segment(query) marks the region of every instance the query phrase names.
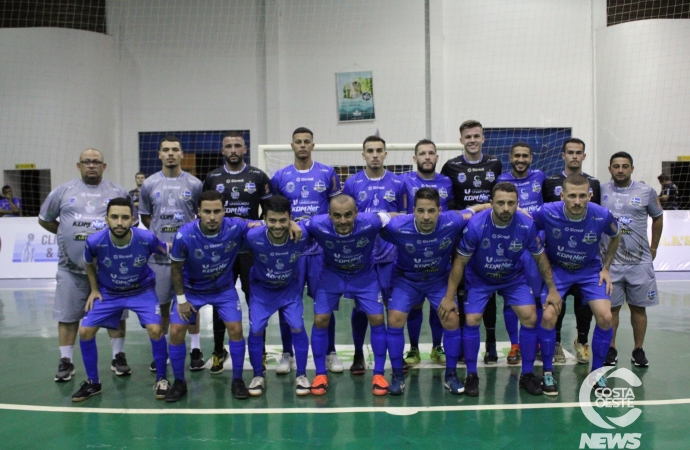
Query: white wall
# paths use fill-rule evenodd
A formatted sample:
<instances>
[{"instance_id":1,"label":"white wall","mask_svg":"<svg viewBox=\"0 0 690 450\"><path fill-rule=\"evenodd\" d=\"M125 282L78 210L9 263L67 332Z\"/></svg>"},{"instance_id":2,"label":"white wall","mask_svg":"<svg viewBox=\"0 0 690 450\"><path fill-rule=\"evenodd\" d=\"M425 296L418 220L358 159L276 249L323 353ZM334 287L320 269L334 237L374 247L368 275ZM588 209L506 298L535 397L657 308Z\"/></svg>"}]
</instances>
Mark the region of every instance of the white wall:
<instances>
[{"instance_id":1,"label":"white wall","mask_svg":"<svg viewBox=\"0 0 690 450\"><path fill-rule=\"evenodd\" d=\"M690 155L687 130L690 121L690 20L645 20L618 25L597 31L597 102L599 154L600 178L606 179L610 178L605 171L611 155L618 151L625 151L633 155L635 167L634 179L643 180L658 191L660 187L656 178L661 172L661 161L675 161L677 155Z\"/></svg>"}]
</instances>

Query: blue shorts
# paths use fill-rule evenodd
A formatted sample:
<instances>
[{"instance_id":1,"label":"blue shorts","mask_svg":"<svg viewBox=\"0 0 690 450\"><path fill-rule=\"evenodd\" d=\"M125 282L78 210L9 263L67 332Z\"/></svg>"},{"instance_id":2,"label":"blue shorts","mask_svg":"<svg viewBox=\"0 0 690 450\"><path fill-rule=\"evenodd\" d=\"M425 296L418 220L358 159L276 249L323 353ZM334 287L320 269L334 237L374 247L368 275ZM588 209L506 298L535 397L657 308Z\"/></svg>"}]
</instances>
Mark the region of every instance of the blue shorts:
<instances>
[{"instance_id":1,"label":"blue shorts","mask_svg":"<svg viewBox=\"0 0 690 450\"><path fill-rule=\"evenodd\" d=\"M190 319L185 321L181 318L177 310L177 301L175 298L172 303L170 317L170 323L185 325L196 324L198 312L202 306L209 305L215 306L219 316L223 322L242 322L242 317L241 304L236 289L233 287L224 291L209 293L186 293L185 297L197 311L197 313L192 313Z\"/></svg>"},{"instance_id":2,"label":"blue shorts","mask_svg":"<svg viewBox=\"0 0 690 450\"><path fill-rule=\"evenodd\" d=\"M503 297L505 306L518 306L535 305L534 297L528 284L526 279L523 274L508 282L500 284L488 284L488 281L480 281L475 279L467 280L466 285L467 293L466 298L463 304L465 314L482 314L484 311L490 297L495 291Z\"/></svg>"},{"instance_id":3,"label":"blue shorts","mask_svg":"<svg viewBox=\"0 0 690 450\"><path fill-rule=\"evenodd\" d=\"M552 265L552 271L555 284L559 294L563 298L573 284L579 287L583 304L595 300L610 300L610 296L606 292L606 282L599 286L599 273L601 268L596 266L592 267L586 267L577 271L570 271L557 265ZM544 302L547 294L546 287L542 292L542 302Z\"/></svg>"},{"instance_id":4,"label":"blue shorts","mask_svg":"<svg viewBox=\"0 0 690 450\"><path fill-rule=\"evenodd\" d=\"M537 264L532 255L528 251L524 251L521 257L524 268L524 273L533 294L533 298L540 298L543 290L543 280L539 272Z\"/></svg>"},{"instance_id":5,"label":"blue shorts","mask_svg":"<svg viewBox=\"0 0 690 450\"><path fill-rule=\"evenodd\" d=\"M152 287L138 294L127 296L117 296L107 293L103 293L102 301L95 300L91 311L87 312L82 321L82 326L87 327L103 327L111 329L118 329L124 311L129 310L137 314L140 324L144 327L151 324L160 324L161 320L160 309L154 287Z\"/></svg>"},{"instance_id":6,"label":"blue shorts","mask_svg":"<svg viewBox=\"0 0 690 450\"><path fill-rule=\"evenodd\" d=\"M355 299L357 309L364 312L368 315L374 315L383 314L384 308L376 273L373 269L365 273L352 276L345 276L334 273L326 268L322 271L316 291L314 301L314 314L331 314L337 307L340 297L346 292Z\"/></svg>"},{"instance_id":7,"label":"blue shorts","mask_svg":"<svg viewBox=\"0 0 690 450\"><path fill-rule=\"evenodd\" d=\"M270 317L279 310L282 310L286 321L291 329L304 329L303 312L304 312L303 299L303 287L298 283L293 283L281 289L273 289L267 288L257 283L251 283L252 301L251 307L249 311L250 321L250 332L254 334L262 333L266 328Z\"/></svg>"},{"instance_id":8,"label":"blue shorts","mask_svg":"<svg viewBox=\"0 0 690 450\"><path fill-rule=\"evenodd\" d=\"M442 278L437 280L427 281L422 282L414 281L400 277L393 278L393 288L390 300L389 299L388 309L402 312L409 313L414 306L423 302L426 296L434 310L438 310L441 301L445 295L447 290L447 280Z\"/></svg>"},{"instance_id":9,"label":"blue shorts","mask_svg":"<svg viewBox=\"0 0 690 450\"><path fill-rule=\"evenodd\" d=\"M307 293L313 300L315 297L315 293L321 271L324 265L323 257L323 253L319 254L313 255L303 255L299 260L299 278L300 286L304 287L305 283L307 286Z\"/></svg>"}]
</instances>

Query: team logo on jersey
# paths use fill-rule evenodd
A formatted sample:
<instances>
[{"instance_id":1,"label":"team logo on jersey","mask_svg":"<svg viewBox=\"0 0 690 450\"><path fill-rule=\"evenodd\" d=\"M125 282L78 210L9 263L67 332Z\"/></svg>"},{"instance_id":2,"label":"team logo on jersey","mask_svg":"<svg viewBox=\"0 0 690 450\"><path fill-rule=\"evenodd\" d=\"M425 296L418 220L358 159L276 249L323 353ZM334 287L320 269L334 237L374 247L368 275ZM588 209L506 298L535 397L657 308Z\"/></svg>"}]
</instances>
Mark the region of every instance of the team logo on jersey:
<instances>
[{"instance_id":1,"label":"team logo on jersey","mask_svg":"<svg viewBox=\"0 0 690 450\"><path fill-rule=\"evenodd\" d=\"M651 301L655 299L656 297L656 292L655 290L651 290L649 291L648 291L646 296L649 301Z\"/></svg>"},{"instance_id":2,"label":"team logo on jersey","mask_svg":"<svg viewBox=\"0 0 690 450\"><path fill-rule=\"evenodd\" d=\"M225 188L223 184L217 184L215 190L220 193L223 193L225 190Z\"/></svg>"},{"instance_id":3,"label":"team logo on jersey","mask_svg":"<svg viewBox=\"0 0 690 450\"><path fill-rule=\"evenodd\" d=\"M85 210L87 213L91 213L95 212L96 207L92 205L90 199L85 206Z\"/></svg>"},{"instance_id":4,"label":"team logo on jersey","mask_svg":"<svg viewBox=\"0 0 690 450\"><path fill-rule=\"evenodd\" d=\"M503 243L499 243L496 249L496 254L499 256L504 256L505 251L502 246L503 246Z\"/></svg>"},{"instance_id":5,"label":"team logo on jersey","mask_svg":"<svg viewBox=\"0 0 690 450\"><path fill-rule=\"evenodd\" d=\"M289 262L292 263L296 262L300 257L301 256L301 252L294 252L290 257Z\"/></svg>"},{"instance_id":6,"label":"team logo on jersey","mask_svg":"<svg viewBox=\"0 0 690 450\"><path fill-rule=\"evenodd\" d=\"M487 255L486 260L487 263L492 263L494 258L492 257L488 257Z\"/></svg>"},{"instance_id":7,"label":"team logo on jersey","mask_svg":"<svg viewBox=\"0 0 690 450\"><path fill-rule=\"evenodd\" d=\"M369 239L363 237L357 241L356 247L359 248L365 247L370 241Z\"/></svg>"},{"instance_id":8,"label":"team logo on jersey","mask_svg":"<svg viewBox=\"0 0 690 450\"><path fill-rule=\"evenodd\" d=\"M214 263L219 261L221 257L214 251L212 254L211 259Z\"/></svg>"},{"instance_id":9,"label":"team logo on jersey","mask_svg":"<svg viewBox=\"0 0 690 450\"><path fill-rule=\"evenodd\" d=\"M481 244L482 249L488 249L491 245L491 243L489 239L488 238L484 238L481 243Z\"/></svg>"},{"instance_id":10,"label":"team logo on jersey","mask_svg":"<svg viewBox=\"0 0 690 450\"><path fill-rule=\"evenodd\" d=\"M509 250L513 252L517 252L520 251L523 247L523 246L520 240L516 239L512 241L511 242L509 246Z\"/></svg>"},{"instance_id":11,"label":"team logo on jersey","mask_svg":"<svg viewBox=\"0 0 690 450\"><path fill-rule=\"evenodd\" d=\"M452 244L452 242L449 237L445 237L441 242L439 245L439 249L444 249L448 247Z\"/></svg>"},{"instance_id":12,"label":"team logo on jersey","mask_svg":"<svg viewBox=\"0 0 690 450\"><path fill-rule=\"evenodd\" d=\"M286 190L289 194L290 193L294 192L295 186L296 185L292 182L288 182L286 185Z\"/></svg>"},{"instance_id":13,"label":"team logo on jersey","mask_svg":"<svg viewBox=\"0 0 690 450\"><path fill-rule=\"evenodd\" d=\"M562 192L562 188L561 186L557 186L554 191L555 195L560 196Z\"/></svg>"},{"instance_id":14,"label":"team logo on jersey","mask_svg":"<svg viewBox=\"0 0 690 450\"><path fill-rule=\"evenodd\" d=\"M331 241L325 241L325 246L330 249L334 249L334 243Z\"/></svg>"},{"instance_id":15,"label":"team logo on jersey","mask_svg":"<svg viewBox=\"0 0 690 450\"><path fill-rule=\"evenodd\" d=\"M394 191L390 190L387 190L384 195L384 199L389 202L393 202L396 200L396 196Z\"/></svg>"},{"instance_id":16,"label":"team logo on jersey","mask_svg":"<svg viewBox=\"0 0 690 450\"><path fill-rule=\"evenodd\" d=\"M301 197L304 198L308 198L309 196L309 191L307 186L305 185L303 185L301 191Z\"/></svg>"},{"instance_id":17,"label":"team logo on jersey","mask_svg":"<svg viewBox=\"0 0 690 450\"><path fill-rule=\"evenodd\" d=\"M195 249L194 254L195 258L199 259L203 259L205 255L204 256L204 252L200 249L196 248L198 249Z\"/></svg>"},{"instance_id":18,"label":"team logo on jersey","mask_svg":"<svg viewBox=\"0 0 690 450\"><path fill-rule=\"evenodd\" d=\"M314 190L320 193L326 191L327 187L325 183L323 181L319 180L315 182L314 186Z\"/></svg>"},{"instance_id":19,"label":"team logo on jersey","mask_svg":"<svg viewBox=\"0 0 690 450\"><path fill-rule=\"evenodd\" d=\"M414 253L416 250L415 246L413 244L407 243L409 244L405 244L405 248L408 253Z\"/></svg>"},{"instance_id":20,"label":"team logo on jersey","mask_svg":"<svg viewBox=\"0 0 690 450\"><path fill-rule=\"evenodd\" d=\"M236 247L237 247L237 243L234 241L229 241L225 247L224 250L225 253L227 253L231 251Z\"/></svg>"},{"instance_id":21,"label":"team logo on jersey","mask_svg":"<svg viewBox=\"0 0 690 450\"><path fill-rule=\"evenodd\" d=\"M129 268L127 267L126 262L121 262L119 269L119 272L124 275L128 273L129 272Z\"/></svg>"},{"instance_id":22,"label":"team logo on jersey","mask_svg":"<svg viewBox=\"0 0 690 450\"><path fill-rule=\"evenodd\" d=\"M552 231L552 236L556 239L557 239L561 238L562 234L561 230L558 228L553 228Z\"/></svg>"},{"instance_id":23,"label":"team logo on jersey","mask_svg":"<svg viewBox=\"0 0 690 450\"><path fill-rule=\"evenodd\" d=\"M467 178L466 174L461 172L461 173L458 174L458 178L457 176L459 182L462 183L466 182Z\"/></svg>"},{"instance_id":24,"label":"team logo on jersey","mask_svg":"<svg viewBox=\"0 0 690 450\"><path fill-rule=\"evenodd\" d=\"M346 253L346 255L351 253L352 251L353 250L346 246L345 247L344 245L342 250L345 255Z\"/></svg>"},{"instance_id":25,"label":"team logo on jersey","mask_svg":"<svg viewBox=\"0 0 690 450\"><path fill-rule=\"evenodd\" d=\"M432 257L433 256L433 252L429 247L425 247L423 255L428 258Z\"/></svg>"},{"instance_id":26,"label":"team logo on jersey","mask_svg":"<svg viewBox=\"0 0 690 450\"><path fill-rule=\"evenodd\" d=\"M76 198L75 197L71 197L69 198L67 203L70 205L72 205L76 202Z\"/></svg>"},{"instance_id":27,"label":"team logo on jersey","mask_svg":"<svg viewBox=\"0 0 690 450\"><path fill-rule=\"evenodd\" d=\"M475 174L473 183L474 187L480 187L482 183L481 179L479 175L476 175Z\"/></svg>"},{"instance_id":28,"label":"team logo on jersey","mask_svg":"<svg viewBox=\"0 0 690 450\"><path fill-rule=\"evenodd\" d=\"M641 204L641 199L637 197L633 197L630 201L630 205L634 207L639 207Z\"/></svg>"},{"instance_id":29,"label":"team logo on jersey","mask_svg":"<svg viewBox=\"0 0 690 450\"><path fill-rule=\"evenodd\" d=\"M630 225L632 221L632 220L629 216L625 216L625 215L618 218L618 222L624 225Z\"/></svg>"},{"instance_id":30,"label":"team logo on jersey","mask_svg":"<svg viewBox=\"0 0 690 450\"><path fill-rule=\"evenodd\" d=\"M240 197L240 193L237 187L236 186L232 188L231 193L231 198L235 200L236 200Z\"/></svg>"},{"instance_id":31,"label":"team logo on jersey","mask_svg":"<svg viewBox=\"0 0 690 450\"><path fill-rule=\"evenodd\" d=\"M532 184L532 192L536 193L540 193L542 189L541 184L540 184L536 181L535 180Z\"/></svg>"},{"instance_id":32,"label":"team logo on jersey","mask_svg":"<svg viewBox=\"0 0 690 450\"><path fill-rule=\"evenodd\" d=\"M621 200L617 198L614 205L615 209L619 210L623 208L624 205L619 201Z\"/></svg>"},{"instance_id":33,"label":"team logo on jersey","mask_svg":"<svg viewBox=\"0 0 690 450\"><path fill-rule=\"evenodd\" d=\"M488 182L492 182L495 180L495 176L494 172L491 171L487 171L486 176L486 180L490 181Z\"/></svg>"},{"instance_id":34,"label":"team logo on jersey","mask_svg":"<svg viewBox=\"0 0 690 450\"><path fill-rule=\"evenodd\" d=\"M446 189L441 187L441 188L438 189L439 195L440 197L445 199L446 198L448 197L448 193Z\"/></svg>"},{"instance_id":35,"label":"team logo on jersey","mask_svg":"<svg viewBox=\"0 0 690 450\"><path fill-rule=\"evenodd\" d=\"M256 192L256 187L255 183L251 182L247 182L245 185L244 191L249 193L250 194L254 194L252 193Z\"/></svg>"},{"instance_id":36,"label":"team logo on jersey","mask_svg":"<svg viewBox=\"0 0 690 450\"><path fill-rule=\"evenodd\" d=\"M603 194L602 201L607 201L609 197L606 193L604 196Z\"/></svg>"},{"instance_id":37,"label":"team logo on jersey","mask_svg":"<svg viewBox=\"0 0 690 450\"><path fill-rule=\"evenodd\" d=\"M372 202L373 206L378 206L380 202L380 200L378 198L378 194L375 194L374 198Z\"/></svg>"},{"instance_id":38,"label":"team logo on jersey","mask_svg":"<svg viewBox=\"0 0 690 450\"><path fill-rule=\"evenodd\" d=\"M192 196L192 195L191 191L187 190L185 190L180 194L180 198L185 201L187 201L191 200Z\"/></svg>"},{"instance_id":39,"label":"team logo on jersey","mask_svg":"<svg viewBox=\"0 0 690 450\"><path fill-rule=\"evenodd\" d=\"M595 242L597 242L597 236L592 230L584 235L583 242L588 243L586 244L591 244Z\"/></svg>"},{"instance_id":40,"label":"team logo on jersey","mask_svg":"<svg viewBox=\"0 0 690 450\"><path fill-rule=\"evenodd\" d=\"M275 266L277 270L281 270L284 269L284 264L281 259L277 259L275 265Z\"/></svg>"},{"instance_id":41,"label":"team logo on jersey","mask_svg":"<svg viewBox=\"0 0 690 450\"><path fill-rule=\"evenodd\" d=\"M101 230L105 228L106 226L106 222L100 219L95 219L97 220L93 220L91 224L91 228L98 230Z\"/></svg>"},{"instance_id":42,"label":"team logo on jersey","mask_svg":"<svg viewBox=\"0 0 690 450\"><path fill-rule=\"evenodd\" d=\"M578 244L576 240L575 236L571 236L568 242L569 247L572 248L576 248Z\"/></svg>"},{"instance_id":43,"label":"team logo on jersey","mask_svg":"<svg viewBox=\"0 0 690 450\"><path fill-rule=\"evenodd\" d=\"M160 198L161 196L161 192L159 191L154 191L153 195L155 199L156 198Z\"/></svg>"},{"instance_id":44,"label":"team logo on jersey","mask_svg":"<svg viewBox=\"0 0 690 450\"><path fill-rule=\"evenodd\" d=\"M102 263L106 268L110 268L112 265L112 260L111 260L107 257L105 257L102 262Z\"/></svg>"},{"instance_id":45,"label":"team logo on jersey","mask_svg":"<svg viewBox=\"0 0 690 450\"><path fill-rule=\"evenodd\" d=\"M520 198L523 200L528 200L529 198L529 194L526 189L521 189L520 192Z\"/></svg>"},{"instance_id":46,"label":"team logo on jersey","mask_svg":"<svg viewBox=\"0 0 690 450\"><path fill-rule=\"evenodd\" d=\"M360 191L358 195L358 200L361 202L365 201L367 197L367 195L366 191Z\"/></svg>"},{"instance_id":47,"label":"team logo on jersey","mask_svg":"<svg viewBox=\"0 0 690 450\"><path fill-rule=\"evenodd\" d=\"M259 258L261 262L266 263L268 262L268 257L264 254L259 254Z\"/></svg>"}]
</instances>

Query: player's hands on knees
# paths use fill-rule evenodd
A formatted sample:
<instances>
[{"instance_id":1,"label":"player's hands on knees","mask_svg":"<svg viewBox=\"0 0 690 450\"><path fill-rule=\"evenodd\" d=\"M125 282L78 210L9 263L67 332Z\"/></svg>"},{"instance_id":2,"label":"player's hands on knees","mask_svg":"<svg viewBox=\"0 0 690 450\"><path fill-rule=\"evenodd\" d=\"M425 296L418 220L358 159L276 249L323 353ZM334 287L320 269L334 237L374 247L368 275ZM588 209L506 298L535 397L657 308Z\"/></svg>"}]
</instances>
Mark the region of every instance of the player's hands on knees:
<instances>
[{"instance_id":1,"label":"player's hands on knees","mask_svg":"<svg viewBox=\"0 0 690 450\"><path fill-rule=\"evenodd\" d=\"M183 304L177 304L177 310L180 317L182 319L186 321L190 318L191 318L192 314L197 312L197 311L190 302L187 302Z\"/></svg>"},{"instance_id":2,"label":"player's hands on knees","mask_svg":"<svg viewBox=\"0 0 690 450\"><path fill-rule=\"evenodd\" d=\"M87 312L94 308L93 307L95 299L97 299L102 302L102 296L100 292L98 291L91 291L87 299L85 307L85 312Z\"/></svg>"},{"instance_id":3,"label":"player's hands on knees","mask_svg":"<svg viewBox=\"0 0 690 450\"><path fill-rule=\"evenodd\" d=\"M291 239L295 242L299 241L300 238L301 240L302 234L302 230L296 222L291 220L289 226L289 233L290 239Z\"/></svg>"},{"instance_id":4,"label":"player's hands on knees","mask_svg":"<svg viewBox=\"0 0 690 450\"><path fill-rule=\"evenodd\" d=\"M610 296L612 295L613 287L610 275L609 270L605 268L603 268L600 272L600 276L598 285L601 286L603 281L604 282L606 283L606 294Z\"/></svg>"},{"instance_id":5,"label":"player's hands on knees","mask_svg":"<svg viewBox=\"0 0 690 450\"><path fill-rule=\"evenodd\" d=\"M546 309L550 305L555 309L556 315L560 314L562 307L562 299L557 290L555 289L549 289L546 299L542 309Z\"/></svg>"},{"instance_id":6,"label":"player's hands on knees","mask_svg":"<svg viewBox=\"0 0 690 450\"><path fill-rule=\"evenodd\" d=\"M437 311L440 318L443 320L451 316L452 313L459 314L458 308L455 302L454 297L445 296L440 303Z\"/></svg>"}]
</instances>

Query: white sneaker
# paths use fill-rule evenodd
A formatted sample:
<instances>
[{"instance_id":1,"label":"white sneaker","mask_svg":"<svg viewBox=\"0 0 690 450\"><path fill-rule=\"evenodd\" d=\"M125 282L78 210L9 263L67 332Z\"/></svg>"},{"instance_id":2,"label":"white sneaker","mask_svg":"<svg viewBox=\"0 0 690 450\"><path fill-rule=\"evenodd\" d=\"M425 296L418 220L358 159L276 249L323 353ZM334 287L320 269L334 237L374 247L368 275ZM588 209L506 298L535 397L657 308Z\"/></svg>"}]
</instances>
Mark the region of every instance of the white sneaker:
<instances>
[{"instance_id":1,"label":"white sneaker","mask_svg":"<svg viewBox=\"0 0 690 450\"><path fill-rule=\"evenodd\" d=\"M344 367L338 356L336 352L331 352L333 353L328 354L326 363L328 371L335 373L341 373L344 371Z\"/></svg>"},{"instance_id":2,"label":"white sneaker","mask_svg":"<svg viewBox=\"0 0 690 450\"><path fill-rule=\"evenodd\" d=\"M248 391L251 396L257 397L262 395L264 390L264 377L254 377L248 387Z\"/></svg>"},{"instance_id":3,"label":"white sneaker","mask_svg":"<svg viewBox=\"0 0 690 450\"><path fill-rule=\"evenodd\" d=\"M296 378L296 387L295 391L297 396L304 396L308 395L312 392L310 388L311 384L305 375L303 375Z\"/></svg>"},{"instance_id":4,"label":"white sneaker","mask_svg":"<svg viewBox=\"0 0 690 450\"><path fill-rule=\"evenodd\" d=\"M288 353L283 353L281 357L280 361L276 369L276 374L288 374L291 370L296 368L295 358Z\"/></svg>"}]
</instances>

